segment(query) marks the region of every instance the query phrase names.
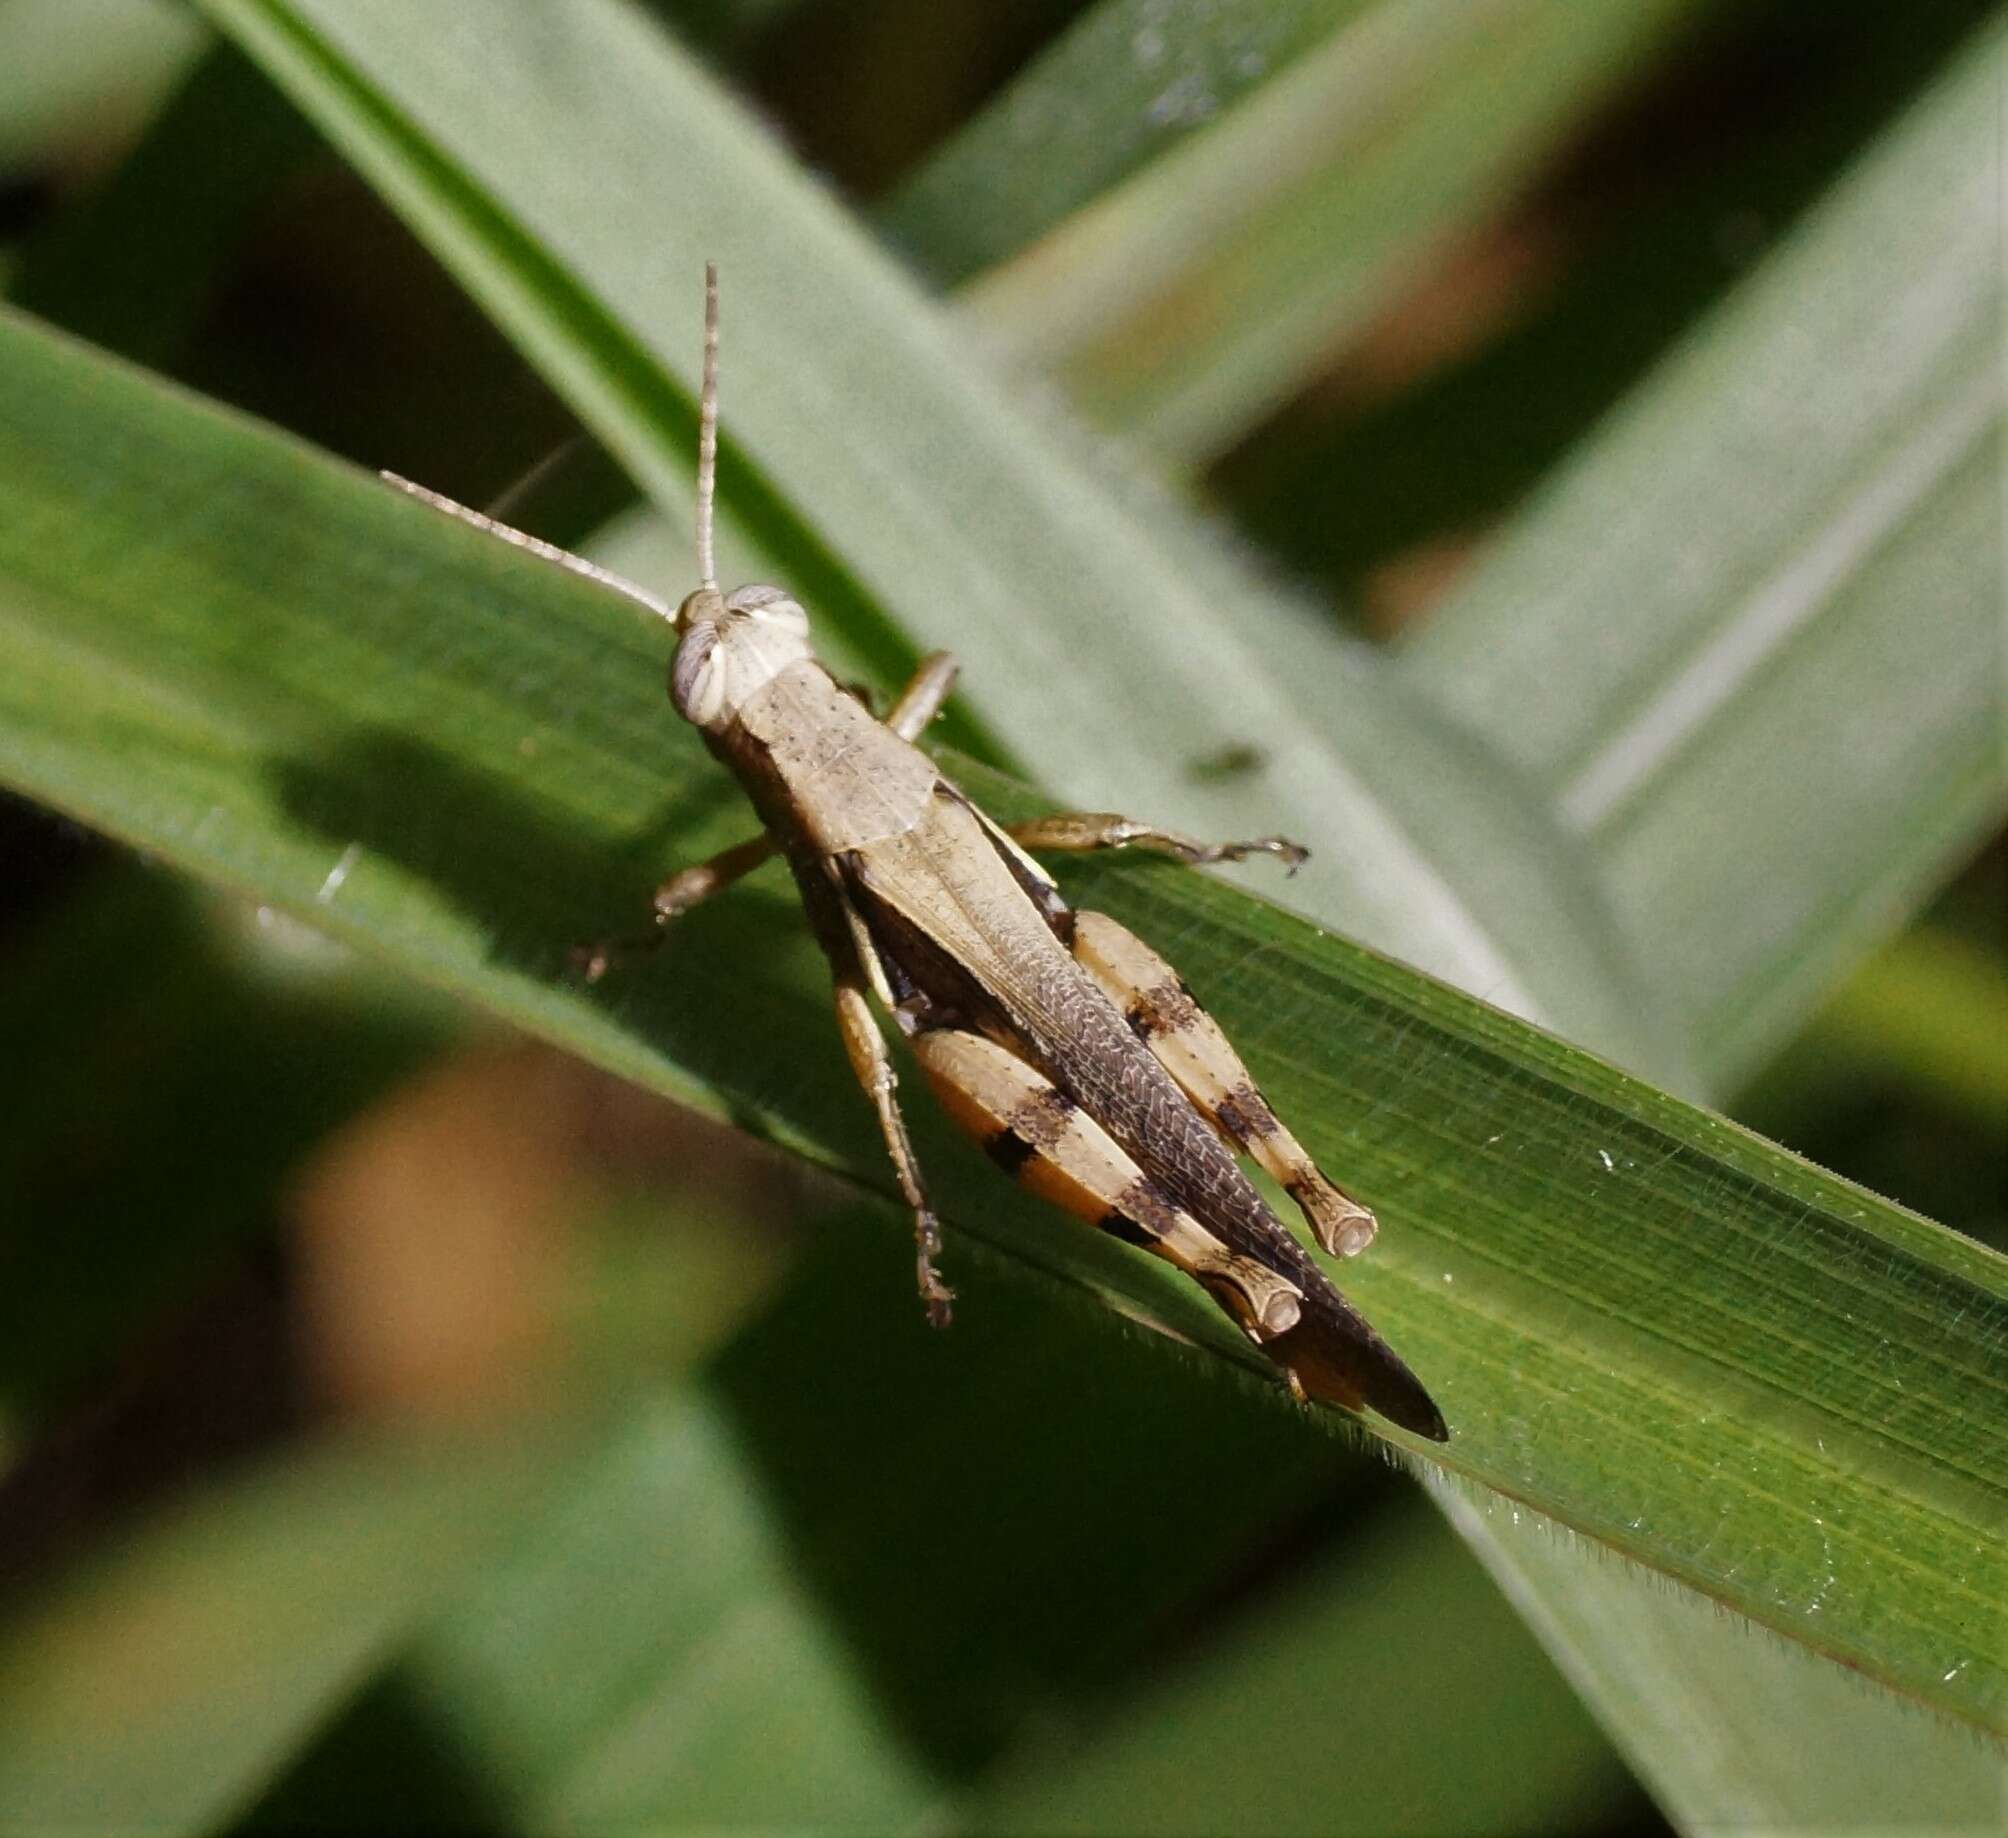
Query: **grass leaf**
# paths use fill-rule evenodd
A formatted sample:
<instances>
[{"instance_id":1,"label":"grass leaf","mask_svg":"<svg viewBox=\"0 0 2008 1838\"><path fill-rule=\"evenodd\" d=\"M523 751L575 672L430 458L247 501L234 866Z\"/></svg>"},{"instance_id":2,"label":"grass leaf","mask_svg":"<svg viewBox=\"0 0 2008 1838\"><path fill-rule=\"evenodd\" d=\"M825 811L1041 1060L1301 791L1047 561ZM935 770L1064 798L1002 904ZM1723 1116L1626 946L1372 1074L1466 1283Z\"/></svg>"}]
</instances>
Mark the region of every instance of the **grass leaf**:
<instances>
[{"instance_id":1,"label":"grass leaf","mask_svg":"<svg viewBox=\"0 0 2008 1838\"><path fill-rule=\"evenodd\" d=\"M658 966L592 991L564 975L566 944L617 926L655 870L745 829L728 784L661 706L662 635L621 603L293 445L15 322L0 321L9 394L0 428L0 484L17 513L0 530L0 767L12 783L200 874L286 909L656 1089L708 1106L882 1188L884 1162L827 1023L827 987L788 902L770 882L692 916ZM1456 1431L1446 1464L1958 1717L1993 1727L2003 1720L2001 1513L2008 1264L1484 1006L1203 876L1113 863L1069 874L1073 894L1130 922L1182 964L1310 1146L1384 1215L1385 1241L1347 1282L1436 1392ZM1222 1374L1256 1360L1205 1303L1152 1264L1024 1202L929 1124L921 1140L953 1225L1178 1336ZM973 767L970 787L1008 811L1026 794Z\"/></svg>"},{"instance_id":2,"label":"grass leaf","mask_svg":"<svg viewBox=\"0 0 2008 1838\"><path fill-rule=\"evenodd\" d=\"M1371 0L1105 0L1086 9L1070 28L899 187L875 214L880 227L944 287L1000 265L1213 122L1244 96L1265 86L1371 9Z\"/></svg>"},{"instance_id":3,"label":"grass leaf","mask_svg":"<svg viewBox=\"0 0 2008 1838\"><path fill-rule=\"evenodd\" d=\"M1003 360L1056 373L1095 422L1140 436L1156 454L1194 465L1233 444L1298 389L1349 331L1385 306L1454 233L1503 203L1572 127L1693 9L1693 0L1603 0L1562 9L1529 0L1474 6L1447 0L1379 0L1365 7L1329 8L1326 34L1244 98L1226 85L1215 119L1079 209L1055 230L965 286L957 304ZM1076 85L1089 88L1085 111L1116 99L1072 58L1056 54L1000 104L1006 133L1014 113L1064 113ZM901 203L914 211L932 195L926 173ZM965 162L944 155L950 173L965 174ZM1212 108L1211 90L1186 106Z\"/></svg>"},{"instance_id":4,"label":"grass leaf","mask_svg":"<svg viewBox=\"0 0 2008 1838\"><path fill-rule=\"evenodd\" d=\"M0 1644L9 1689L0 1700L0 1825L10 1830L94 1828L194 1834L222 1829L317 1725L356 1688L561 1468L557 1449L441 1448L438 1438L325 1448L207 1493L111 1542L13 1621Z\"/></svg>"},{"instance_id":5,"label":"grass leaf","mask_svg":"<svg viewBox=\"0 0 2008 1838\"><path fill-rule=\"evenodd\" d=\"M1717 1090L1754 1071L1830 986L1999 821L2008 801L2000 664L2001 272L1994 159L2002 30L1990 29L1857 170L1551 481L1461 592L1418 631L1405 656L1407 674L1546 790L1598 864L1615 910L1679 1013L1693 1018L1699 1056Z\"/></svg>"}]
</instances>

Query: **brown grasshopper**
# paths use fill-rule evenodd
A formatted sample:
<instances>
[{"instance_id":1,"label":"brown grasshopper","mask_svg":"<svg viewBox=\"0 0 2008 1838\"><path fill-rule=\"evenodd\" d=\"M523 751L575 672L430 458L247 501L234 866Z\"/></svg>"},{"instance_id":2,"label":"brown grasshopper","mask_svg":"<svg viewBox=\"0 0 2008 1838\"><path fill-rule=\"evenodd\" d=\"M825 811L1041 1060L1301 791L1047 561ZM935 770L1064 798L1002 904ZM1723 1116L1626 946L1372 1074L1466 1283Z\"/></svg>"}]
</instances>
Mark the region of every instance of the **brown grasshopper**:
<instances>
[{"instance_id":1,"label":"brown grasshopper","mask_svg":"<svg viewBox=\"0 0 2008 1838\"><path fill-rule=\"evenodd\" d=\"M1294 867L1305 851L1277 837L1213 846L1115 815L1077 813L1004 827L992 821L914 743L949 695L958 667L947 653L930 655L882 722L811 654L806 610L784 590L757 584L721 594L713 563L718 325L716 269L707 266L697 499L698 587L677 608L587 562L398 479L392 482L551 561L605 582L672 623L680 635L669 678L670 700L741 783L765 827L761 836L670 877L653 896L655 931L779 852L787 861L834 977L837 1021L853 1070L873 1105L916 1231L918 1288L931 1323L946 1325L953 1296L936 1267L942 1241L896 1099L897 1077L868 995L888 1010L948 1115L1031 1191L1194 1277L1284 1374L1295 1396L1372 1408L1401 1427L1440 1442L1449 1432L1422 1384L1285 1231L1234 1158L1242 1150L1289 1191L1328 1254L1356 1256L1375 1236L1375 1217L1326 1179L1275 1115L1220 1030L1169 965L1109 916L1072 909L1030 852L1142 847L1194 864L1270 853ZM608 968L612 946L583 954L589 978Z\"/></svg>"}]
</instances>

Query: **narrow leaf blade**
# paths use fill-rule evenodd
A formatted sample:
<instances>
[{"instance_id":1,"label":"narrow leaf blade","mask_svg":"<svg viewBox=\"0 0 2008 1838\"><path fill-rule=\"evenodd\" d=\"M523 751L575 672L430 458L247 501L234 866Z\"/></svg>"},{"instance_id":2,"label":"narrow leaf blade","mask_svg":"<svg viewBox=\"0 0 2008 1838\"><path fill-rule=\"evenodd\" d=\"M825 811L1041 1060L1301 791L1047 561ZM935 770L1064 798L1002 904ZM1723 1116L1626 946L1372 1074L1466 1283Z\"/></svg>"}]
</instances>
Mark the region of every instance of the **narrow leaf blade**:
<instances>
[{"instance_id":1,"label":"narrow leaf blade","mask_svg":"<svg viewBox=\"0 0 2008 1838\"><path fill-rule=\"evenodd\" d=\"M2008 810L2000 656L2001 270L1995 154L2002 30L1990 29L1857 171L1556 477L1459 594L1408 646L1405 672L1547 790L1594 858L1628 933L1694 1027L1716 1089L1752 1072L1850 962L1880 939Z\"/></svg>"}]
</instances>

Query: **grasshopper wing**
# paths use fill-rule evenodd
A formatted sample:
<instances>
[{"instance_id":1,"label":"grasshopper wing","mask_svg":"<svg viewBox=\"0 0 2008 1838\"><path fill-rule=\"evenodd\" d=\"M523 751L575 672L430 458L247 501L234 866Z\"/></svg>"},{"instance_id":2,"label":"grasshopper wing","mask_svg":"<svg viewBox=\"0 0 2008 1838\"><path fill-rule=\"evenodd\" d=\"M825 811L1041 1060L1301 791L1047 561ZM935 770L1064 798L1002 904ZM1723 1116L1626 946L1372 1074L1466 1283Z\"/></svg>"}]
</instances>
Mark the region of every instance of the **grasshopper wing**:
<instances>
[{"instance_id":1,"label":"grasshopper wing","mask_svg":"<svg viewBox=\"0 0 2008 1838\"><path fill-rule=\"evenodd\" d=\"M1251 1329L1251 1337L1313 1397L1354 1409L1363 1405L1420 1436L1446 1441L1448 1428L1420 1382L1283 1228L1223 1143L1061 941L1072 917L1033 870L945 780L913 827L834 857L837 879L908 1033L949 1027L977 1032L1010 1047L1125 1151L1176 1209L1211 1234L1222 1259L1251 1258L1294 1289L1301 1305L1296 1322L1279 1333ZM1122 1212L1114 1209L1095 1222L1126 1237ZM1247 1331L1247 1313L1207 1285Z\"/></svg>"}]
</instances>

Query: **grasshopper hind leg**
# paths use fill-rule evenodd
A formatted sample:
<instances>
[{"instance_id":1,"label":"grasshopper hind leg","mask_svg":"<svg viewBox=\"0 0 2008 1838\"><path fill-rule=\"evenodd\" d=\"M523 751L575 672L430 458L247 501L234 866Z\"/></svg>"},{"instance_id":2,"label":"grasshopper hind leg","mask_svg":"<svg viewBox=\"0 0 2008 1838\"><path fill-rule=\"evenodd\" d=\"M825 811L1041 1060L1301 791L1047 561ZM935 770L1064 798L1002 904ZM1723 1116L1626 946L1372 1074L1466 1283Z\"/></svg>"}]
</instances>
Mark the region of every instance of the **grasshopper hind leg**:
<instances>
[{"instance_id":1,"label":"grasshopper hind leg","mask_svg":"<svg viewBox=\"0 0 2008 1838\"><path fill-rule=\"evenodd\" d=\"M1029 1190L1118 1238L1162 1257L1203 1285L1259 1347L1299 1326L1304 1293L1286 1277L1253 1258L1234 1251L1179 1206L1096 1121L1034 1067L986 1036L946 1026L917 1034L911 1043L916 1057L950 1119L981 1143L994 1160Z\"/></svg>"},{"instance_id":2,"label":"grasshopper hind leg","mask_svg":"<svg viewBox=\"0 0 2008 1838\"><path fill-rule=\"evenodd\" d=\"M1327 1179L1270 1107L1216 1022L1201 1008L1171 966L1120 924L1101 913L1076 912L1071 945L1075 958L1123 1013L1131 1028L1220 1135L1252 1158L1295 1199L1321 1247L1334 1256L1354 1256L1368 1248L1377 1230L1374 1215Z\"/></svg>"}]
</instances>

